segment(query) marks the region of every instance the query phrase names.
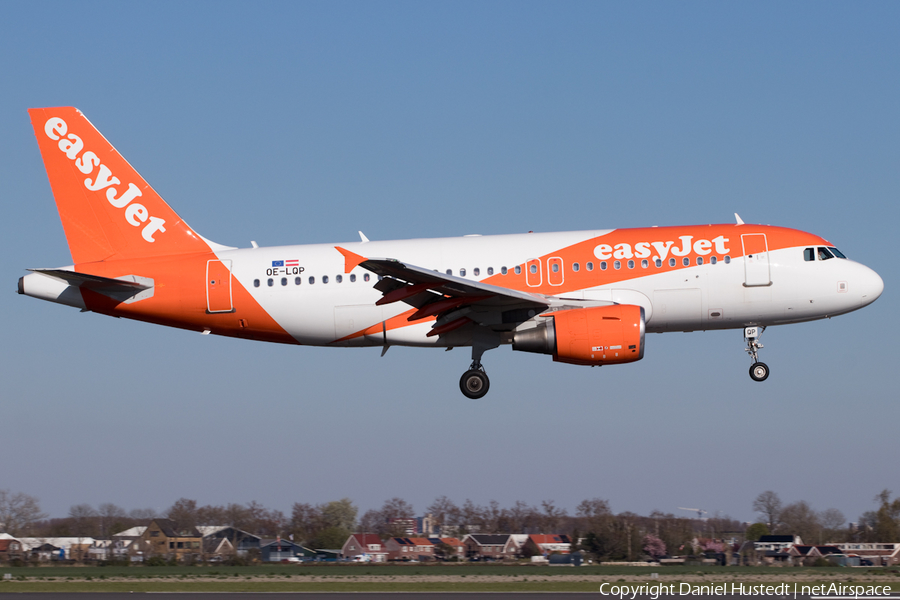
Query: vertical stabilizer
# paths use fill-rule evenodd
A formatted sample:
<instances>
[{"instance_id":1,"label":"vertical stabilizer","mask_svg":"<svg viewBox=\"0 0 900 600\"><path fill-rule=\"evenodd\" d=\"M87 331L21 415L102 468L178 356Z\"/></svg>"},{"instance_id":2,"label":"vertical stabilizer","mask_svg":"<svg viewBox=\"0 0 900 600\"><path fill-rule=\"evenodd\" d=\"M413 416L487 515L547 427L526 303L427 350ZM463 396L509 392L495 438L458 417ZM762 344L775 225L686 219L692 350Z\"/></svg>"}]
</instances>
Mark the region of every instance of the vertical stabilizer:
<instances>
[{"instance_id":1,"label":"vertical stabilizer","mask_svg":"<svg viewBox=\"0 0 900 600\"><path fill-rule=\"evenodd\" d=\"M79 110L73 107L33 108L29 112L73 260L75 264L94 262L110 259L125 259L210 251L210 245L187 225L84 116Z\"/></svg>"}]
</instances>

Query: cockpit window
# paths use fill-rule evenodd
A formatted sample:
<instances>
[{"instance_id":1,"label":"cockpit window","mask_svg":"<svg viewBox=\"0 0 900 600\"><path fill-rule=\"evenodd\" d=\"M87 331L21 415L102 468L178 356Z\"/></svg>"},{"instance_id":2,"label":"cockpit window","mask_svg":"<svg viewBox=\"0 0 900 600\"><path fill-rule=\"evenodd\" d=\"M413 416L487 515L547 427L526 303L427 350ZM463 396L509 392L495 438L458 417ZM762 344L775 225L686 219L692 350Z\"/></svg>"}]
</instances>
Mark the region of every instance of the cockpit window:
<instances>
[{"instance_id":1,"label":"cockpit window","mask_svg":"<svg viewBox=\"0 0 900 600\"><path fill-rule=\"evenodd\" d=\"M804 250L804 260L808 262L810 261L814 261L815 259L815 249L813 248L807 248L805 249Z\"/></svg>"},{"instance_id":2,"label":"cockpit window","mask_svg":"<svg viewBox=\"0 0 900 600\"><path fill-rule=\"evenodd\" d=\"M822 247L818 247L817 251L818 259L822 261L834 258L834 255L830 252L828 248Z\"/></svg>"},{"instance_id":3,"label":"cockpit window","mask_svg":"<svg viewBox=\"0 0 900 600\"><path fill-rule=\"evenodd\" d=\"M830 252L837 258L846 259L846 257L844 254L834 247L829 247Z\"/></svg>"}]
</instances>

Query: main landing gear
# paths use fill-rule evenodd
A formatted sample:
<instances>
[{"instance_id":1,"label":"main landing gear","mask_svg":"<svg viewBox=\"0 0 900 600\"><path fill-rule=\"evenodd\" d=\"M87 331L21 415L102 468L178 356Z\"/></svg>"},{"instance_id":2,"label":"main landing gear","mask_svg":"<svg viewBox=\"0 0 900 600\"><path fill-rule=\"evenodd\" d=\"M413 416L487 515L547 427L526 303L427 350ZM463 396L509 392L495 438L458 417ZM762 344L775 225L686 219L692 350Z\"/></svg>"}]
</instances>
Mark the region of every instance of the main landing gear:
<instances>
[{"instance_id":1,"label":"main landing gear","mask_svg":"<svg viewBox=\"0 0 900 600\"><path fill-rule=\"evenodd\" d=\"M764 325L763 327L746 327L744 330L744 336L747 342L747 347L745 350L751 357L753 361L749 371L750 377L755 381L760 382L766 380L769 375L769 367L758 360L758 351L764 347L758 340L765 329Z\"/></svg>"},{"instance_id":2,"label":"main landing gear","mask_svg":"<svg viewBox=\"0 0 900 600\"><path fill-rule=\"evenodd\" d=\"M462 375L460 382L460 389L465 396L471 399L480 399L488 392L490 383L488 378L481 363L477 360L472 362L468 370Z\"/></svg>"},{"instance_id":3,"label":"main landing gear","mask_svg":"<svg viewBox=\"0 0 900 600\"><path fill-rule=\"evenodd\" d=\"M499 346L500 342L499 336L492 332L487 332L484 327L475 330L472 347L472 362L469 368L462 376L460 380L460 390L467 397L471 399L479 399L485 396L489 390L490 382L481 363L481 359L485 351Z\"/></svg>"}]
</instances>

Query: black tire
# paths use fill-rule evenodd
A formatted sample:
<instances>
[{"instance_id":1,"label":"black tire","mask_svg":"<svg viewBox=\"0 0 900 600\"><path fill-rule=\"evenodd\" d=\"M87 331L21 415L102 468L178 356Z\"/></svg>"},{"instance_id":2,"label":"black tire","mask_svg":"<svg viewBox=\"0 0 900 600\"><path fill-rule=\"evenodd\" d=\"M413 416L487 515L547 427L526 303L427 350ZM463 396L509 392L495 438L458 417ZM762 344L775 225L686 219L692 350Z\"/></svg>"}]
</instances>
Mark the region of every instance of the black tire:
<instances>
[{"instance_id":1,"label":"black tire","mask_svg":"<svg viewBox=\"0 0 900 600\"><path fill-rule=\"evenodd\" d=\"M759 382L763 381L767 379L769 375L769 370L768 366L764 363L760 362L756 362L751 365L749 372L752 379Z\"/></svg>"},{"instance_id":2,"label":"black tire","mask_svg":"<svg viewBox=\"0 0 900 600\"><path fill-rule=\"evenodd\" d=\"M486 374L482 370L473 370L465 371L460 380L460 390L465 396L471 399L479 399L486 395L489 389L489 380Z\"/></svg>"}]
</instances>

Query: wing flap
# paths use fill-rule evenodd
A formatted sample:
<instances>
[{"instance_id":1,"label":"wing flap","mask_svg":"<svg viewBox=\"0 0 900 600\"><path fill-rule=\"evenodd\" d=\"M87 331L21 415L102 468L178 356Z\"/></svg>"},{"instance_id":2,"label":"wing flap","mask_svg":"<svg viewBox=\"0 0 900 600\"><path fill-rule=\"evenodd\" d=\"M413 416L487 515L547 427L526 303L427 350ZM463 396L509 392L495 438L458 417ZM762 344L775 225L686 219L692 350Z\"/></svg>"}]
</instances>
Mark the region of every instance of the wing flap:
<instances>
[{"instance_id":1,"label":"wing flap","mask_svg":"<svg viewBox=\"0 0 900 600\"><path fill-rule=\"evenodd\" d=\"M471 322L492 322L503 330L551 307L551 301L545 296L493 285L445 274L390 258L366 258L342 248L335 247L345 257L345 266L348 270L358 266L383 277L374 287L384 295L377 303L382 305L400 301L419 309L408 318L413 321L429 317L438 317L434 328L428 335L439 335ZM481 318L454 319L451 327L447 327L446 316L463 308L469 308Z\"/></svg>"}]
</instances>

